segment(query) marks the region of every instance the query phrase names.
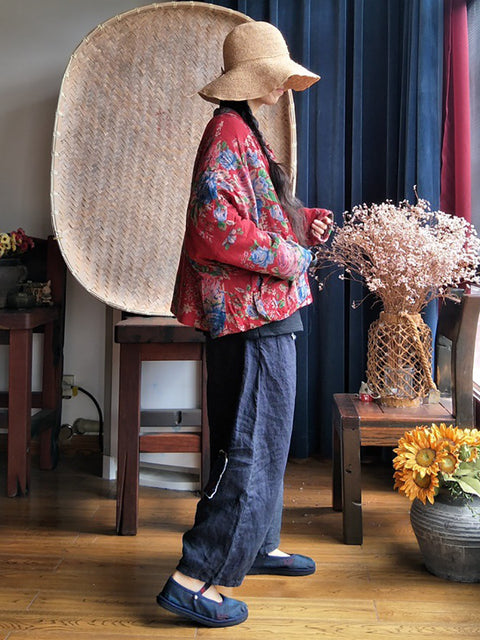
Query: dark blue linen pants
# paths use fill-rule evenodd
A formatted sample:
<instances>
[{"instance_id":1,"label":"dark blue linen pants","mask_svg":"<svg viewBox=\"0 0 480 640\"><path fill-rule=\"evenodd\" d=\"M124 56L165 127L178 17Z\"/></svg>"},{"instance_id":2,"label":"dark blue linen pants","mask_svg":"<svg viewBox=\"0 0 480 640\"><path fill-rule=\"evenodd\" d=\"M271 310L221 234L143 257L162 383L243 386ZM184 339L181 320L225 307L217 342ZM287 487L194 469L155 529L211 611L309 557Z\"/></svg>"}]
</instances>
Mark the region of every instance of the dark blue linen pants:
<instances>
[{"instance_id":1,"label":"dark blue linen pants","mask_svg":"<svg viewBox=\"0 0 480 640\"><path fill-rule=\"evenodd\" d=\"M296 354L294 334L246 339L241 333L214 339L207 339L207 397L210 428L212 465L210 477L202 498L198 503L194 525L183 537L183 555L176 569L187 575L209 583L232 587L240 585L258 554L266 554L279 546L283 503L283 480L291 438L296 385Z\"/></svg>"}]
</instances>

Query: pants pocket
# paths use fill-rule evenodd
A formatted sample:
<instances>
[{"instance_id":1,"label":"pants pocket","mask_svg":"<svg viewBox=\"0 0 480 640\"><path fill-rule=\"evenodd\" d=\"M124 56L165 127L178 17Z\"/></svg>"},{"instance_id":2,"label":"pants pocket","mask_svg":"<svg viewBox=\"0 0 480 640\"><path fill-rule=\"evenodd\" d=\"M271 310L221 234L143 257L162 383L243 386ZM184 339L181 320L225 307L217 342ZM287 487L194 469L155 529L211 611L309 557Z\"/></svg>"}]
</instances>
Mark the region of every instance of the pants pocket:
<instances>
[{"instance_id":1,"label":"pants pocket","mask_svg":"<svg viewBox=\"0 0 480 640\"><path fill-rule=\"evenodd\" d=\"M215 461L212 466L209 479L205 488L204 489L204 494L207 499L212 499L217 492L219 486L228 464L228 455L224 450L220 450Z\"/></svg>"}]
</instances>

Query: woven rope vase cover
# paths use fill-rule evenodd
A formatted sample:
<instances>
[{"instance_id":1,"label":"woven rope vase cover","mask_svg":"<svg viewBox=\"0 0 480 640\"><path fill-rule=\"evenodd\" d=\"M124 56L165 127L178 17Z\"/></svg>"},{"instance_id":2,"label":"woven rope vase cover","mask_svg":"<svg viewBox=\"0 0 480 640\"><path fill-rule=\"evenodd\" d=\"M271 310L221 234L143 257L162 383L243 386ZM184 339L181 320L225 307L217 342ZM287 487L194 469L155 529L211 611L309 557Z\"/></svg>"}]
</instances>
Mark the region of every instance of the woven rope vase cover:
<instances>
[{"instance_id":1,"label":"woven rope vase cover","mask_svg":"<svg viewBox=\"0 0 480 640\"><path fill-rule=\"evenodd\" d=\"M170 315L170 305L182 241L194 159L204 127L212 115L214 106L201 99L195 92L219 74L222 64L222 47L225 36L233 27L250 19L239 12L198 2L170 2L145 6L116 16L100 25L83 40L72 55L64 75L57 107L53 144L51 192L53 226L64 258L72 274L91 294L112 307L143 315ZM260 126L278 158L295 176L296 162L295 124L292 95L288 91L276 106L259 111Z\"/></svg>"},{"instance_id":2,"label":"woven rope vase cover","mask_svg":"<svg viewBox=\"0 0 480 640\"><path fill-rule=\"evenodd\" d=\"M392 313L381 311L379 318L370 325L368 333L367 376L368 384L374 395L379 397L381 404L394 407L418 406L431 389L436 388L431 376L432 350L432 341L431 330L423 320L420 314Z\"/></svg>"}]
</instances>

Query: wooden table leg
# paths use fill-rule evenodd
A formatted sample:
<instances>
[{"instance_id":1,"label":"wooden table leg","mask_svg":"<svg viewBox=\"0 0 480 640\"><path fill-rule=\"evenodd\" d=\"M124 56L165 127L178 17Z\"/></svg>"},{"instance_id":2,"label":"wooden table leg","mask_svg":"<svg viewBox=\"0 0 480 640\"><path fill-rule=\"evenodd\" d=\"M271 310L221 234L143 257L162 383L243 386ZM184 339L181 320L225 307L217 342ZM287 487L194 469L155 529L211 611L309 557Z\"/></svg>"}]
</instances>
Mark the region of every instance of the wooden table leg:
<instances>
[{"instance_id":1,"label":"wooden table leg","mask_svg":"<svg viewBox=\"0 0 480 640\"><path fill-rule=\"evenodd\" d=\"M345 544L362 544L363 536L361 494L360 438L358 426L353 427L342 424L341 434L342 442L342 474L343 480L342 484L343 500L343 531Z\"/></svg>"},{"instance_id":2,"label":"wooden table leg","mask_svg":"<svg viewBox=\"0 0 480 640\"><path fill-rule=\"evenodd\" d=\"M337 404L333 402L332 421L333 450L332 471L332 502L333 510L338 511L342 511L343 507L342 500L342 480L343 458L341 448L341 439L340 434L342 426Z\"/></svg>"},{"instance_id":3,"label":"wooden table leg","mask_svg":"<svg viewBox=\"0 0 480 640\"><path fill-rule=\"evenodd\" d=\"M60 425L61 407L61 375L62 365L61 358L55 352L55 330L58 330L57 323L50 323L45 326L44 335L42 398L43 409L52 409L52 415L48 422L47 426L41 429L39 435L40 456L39 463L40 469L45 470L50 470L54 468L56 461L53 454L54 436L55 438L54 429L58 429Z\"/></svg>"},{"instance_id":4,"label":"wooden table leg","mask_svg":"<svg viewBox=\"0 0 480 640\"><path fill-rule=\"evenodd\" d=\"M7 495L11 497L28 494L30 482L30 450L31 428L31 387L32 365L32 333L30 329L10 330L9 345L9 389L7 455Z\"/></svg>"},{"instance_id":5,"label":"wooden table leg","mask_svg":"<svg viewBox=\"0 0 480 640\"><path fill-rule=\"evenodd\" d=\"M139 440L140 418L141 357L139 344L121 344L120 352L118 438L117 502L117 510L116 529L118 534L125 535L136 535L138 526L138 496L139 474Z\"/></svg>"}]
</instances>

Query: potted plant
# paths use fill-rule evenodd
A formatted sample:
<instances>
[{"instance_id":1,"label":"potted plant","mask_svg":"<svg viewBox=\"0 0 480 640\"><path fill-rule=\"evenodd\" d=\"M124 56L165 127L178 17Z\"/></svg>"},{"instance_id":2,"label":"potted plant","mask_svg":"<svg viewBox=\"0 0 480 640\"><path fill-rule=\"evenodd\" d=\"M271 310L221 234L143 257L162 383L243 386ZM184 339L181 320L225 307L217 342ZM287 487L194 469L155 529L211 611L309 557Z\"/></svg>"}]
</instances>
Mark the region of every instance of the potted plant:
<instances>
[{"instance_id":1,"label":"potted plant","mask_svg":"<svg viewBox=\"0 0 480 640\"><path fill-rule=\"evenodd\" d=\"M464 429L443 424L433 426L421 426L405 433L394 450L397 455L393 460L395 488L412 501L410 513L411 523L428 570L439 577L462 582L480 582L480 431L476 429Z\"/></svg>"},{"instance_id":2,"label":"potted plant","mask_svg":"<svg viewBox=\"0 0 480 640\"><path fill-rule=\"evenodd\" d=\"M6 304L8 294L16 290L19 283L26 279L27 273L27 268L21 262L19 257L34 246L33 239L26 235L23 229L20 228L16 230L8 233L4 232L0 233L0 308L3 308Z\"/></svg>"},{"instance_id":3,"label":"potted plant","mask_svg":"<svg viewBox=\"0 0 480 640\"><path fill-rule=\"evenodd\" d=\"M343 214L343 226L336 226L331 244L317 247L311 270L321 289L332 272L331 266L344 268L339 277L363 282L369 294L373 294L383 305L379 318L369 327L367 363L367 381L370 393L388 406L416 406L436 388L431 375L432 341L430 329L422 319L421 312L431 300L448 296L450 289L480 282L477 270L480 258L480 241L473 226L463 218L431 210L427 200L418 199L414 205L404 200L397 205L389 201L380 204L360 205ZM327 277L321 276L324 269L328 270Z\"/></svg>"}]
</instances>

